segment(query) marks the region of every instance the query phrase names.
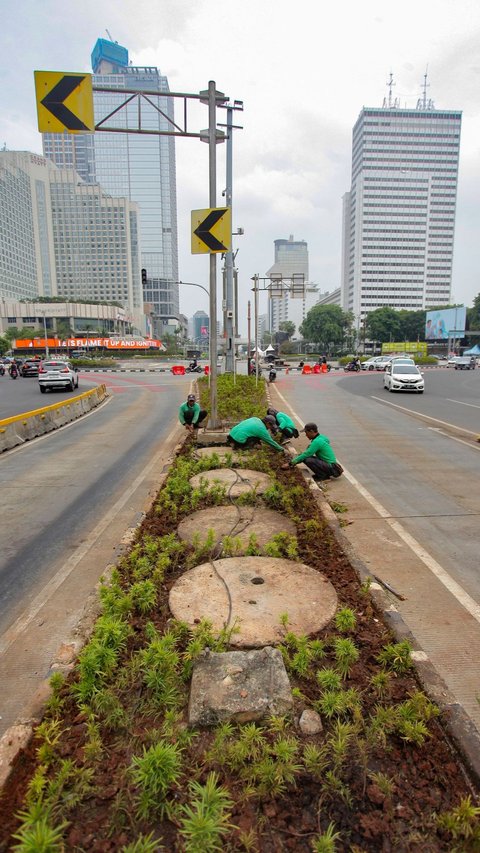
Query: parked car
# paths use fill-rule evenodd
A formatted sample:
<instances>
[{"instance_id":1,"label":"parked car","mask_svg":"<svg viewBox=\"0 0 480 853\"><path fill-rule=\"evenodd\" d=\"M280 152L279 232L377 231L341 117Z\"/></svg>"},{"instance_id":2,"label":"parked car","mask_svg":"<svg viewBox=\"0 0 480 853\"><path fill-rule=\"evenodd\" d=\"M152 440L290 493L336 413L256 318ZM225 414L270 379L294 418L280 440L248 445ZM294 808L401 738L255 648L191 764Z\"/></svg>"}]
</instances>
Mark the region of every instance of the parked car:
<instances>
[{"instance_id":1,"label":"parked car","mask_svg":"<svg viewBox=\"0 0 480 853\"><path fill-rule=\"evenodd\" d=\"M466 370L475 369L476 365L476 359L468 356L458 357L456 361L454 366L456 370L460 369L461 370Z\"/></svg>"},{"instance_id":2,"label":"parked car","mask_svg":"<svg viewBox=\"0 0 480 853\"><path fill-rule=\"evenodd\" d=\"M38 376L40 363L38 359L26 359L23 363L20 369L20 373L22 377L33 376Z\"/></svg>"},{"instance_id":3,"label":"parked car","mask_svg":"<svg viewBox=\"0 0 480 853\"><path fill-rule=\"evenodd\" d=\"M60 388L71 390L79 386L78 374L69 361L63 360L49 360L43 362L39 368L38 379L41 393L46 393L47 389Z\"/></svg>"},{"instance_id":4,"label":"parked car","mask_svg":"<svg viewBox=\"0 0 480 853\"><path fill-rule=\"evenodd\" d=\"M424 379L422 374L416 365L412 364L397 363L393 363L386 368L384 378L384 388L390 391L415 391L418 393L424 393Z\"/></svg>"},{"instance_id":5,"label":"parked car","mask_svg":"<svg viewBox=\"0 0 480 853\"><path fill-rule=\"evenodd\" d=\"M373 357L361 363L361 370L379 370L383 371L387 365L391 363L392 357L390 356L383 355L381 356Z\"/></svg>"}]
</instances>

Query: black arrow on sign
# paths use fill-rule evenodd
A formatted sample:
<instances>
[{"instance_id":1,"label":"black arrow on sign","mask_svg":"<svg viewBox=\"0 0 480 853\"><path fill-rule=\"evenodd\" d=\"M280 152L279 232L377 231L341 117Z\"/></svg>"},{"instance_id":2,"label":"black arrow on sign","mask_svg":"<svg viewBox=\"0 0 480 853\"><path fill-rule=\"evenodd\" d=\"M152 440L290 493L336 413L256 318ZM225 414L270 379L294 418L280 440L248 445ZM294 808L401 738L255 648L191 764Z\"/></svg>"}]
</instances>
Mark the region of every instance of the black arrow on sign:
<instances>
[{"instance_id":1,"label":"black arrow on sign","mask_svg":"<svg viewBox=\"0 0 480 853\"><path fill-rule=\"evenodd\" d=\"M73 113L65 106L64 101L85 78L85 76L77 75L72 75L63 77L45 97L40 103L51 112L53 116L59 120L67 130L90 130L87 126Z\"/></svg>"},{"instance_id":2,"label":"black arrow on sign","mask_svg":"<svg viewBox=\"0 0 480 853\"><path fill-rule=\"evenodd\" d=\"M210 250L215 251L227 251L227 247L222 244L213 234L209 233L214 226L223 216L227 209L221 209L219 210L212 210L204 220L198 226L194 233L197 237L205 243Z\"/></svg>"}]
</instances>

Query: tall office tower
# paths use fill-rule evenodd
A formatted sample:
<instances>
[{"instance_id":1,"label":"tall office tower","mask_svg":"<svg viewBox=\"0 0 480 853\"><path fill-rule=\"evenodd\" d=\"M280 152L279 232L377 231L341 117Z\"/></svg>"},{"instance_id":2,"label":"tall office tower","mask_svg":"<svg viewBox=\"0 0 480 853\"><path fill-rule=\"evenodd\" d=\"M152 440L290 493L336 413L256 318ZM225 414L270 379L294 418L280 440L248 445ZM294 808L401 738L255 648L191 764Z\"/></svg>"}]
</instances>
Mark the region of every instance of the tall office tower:
<instances>
[{"instance_id":1,"label":"tall office tower","mask_svg":"<svg viewBox=\"0 0 480 853\"><path fill-rule=\"evenodd\" d=\"M308 282L309 269L308 252L308 244L304 241L295 241L292 234L288 239L279 239L274 241L274 265L267 271L266 276L278 274L290 279L293 275L303 274L305 283ZM304 298L293 297L287 292L281 297L275 297L269 298L269 304L270 332L277 332L281 322L290 321L296 325L297 329L310 309L318 300L318 292L315 286L306 289Z\"/></svg>"},{"instance_id":2,"label":"tall office tower","mask_svg":"<svg viewBox=\"0 0 480 853\"><path fill-rule=\"evenodd\" d=\"M117 198L123 196L139 205L139 221L140 267L147 271L147 280L143 287L143 300L153 306L153 334L160 336L166 331L170 320L179 317L178 260L175 152L174 137L101 131L94 134L44 134L44 153L58 165L75 168L86 183L98 182L104 190ZM168 80L154 67L129 66L127 49L115 43L99 38L92 53L93 84L107 89L142 90L169 92ZM142 129L147 130L171 130L170 120L174 119L173 98L151 95L149 103L142 98ZM94 93L94 109L96 122L105 117L126 101L130 95L107 91ZM135 99L107 121L108 127L138 127L138 103Z\"/></svg>"},{"instance_id":3,"label":"tall office tower","mask_svg":"<svg viewBox=\"0 0 480 853\"><path fill-rule=\"evenodd\" d=\"M35 299L38 295L45 296L56 295L55 264L51 223L50 186L49 173L56 168L43 158L28 152L1 151L0 156L0 296L9 299Z\"/></svg>"},{"instance_id":4,"label":"tall office tower","mask_svg":"<svg viewBox=\"0 0 480 853\"><path fill-rule=\"evenodd\" d=\"M358 330L368 313L383 306L399 309L420 310L446 304L450 301L461 121L461 111L436 110L424 96L414 109L400 108L389 103L382 108L363 108L353 130L351 190L344 196L343 219L341 301L343 309L354 313Z\"/></svg>"},{"instance_id":5,"label":"tall office tower","mask_svg":"<svg viewBox=\"0 0 480 853\"><path fill-rule=\"evenodd\" d=\"M137 206L125 198L118 199L104 194L98 184L84 184L72 169L59 169L49 160L32 153L1 151L0 156L0 295L6 298L35 300L38 296L61 296L68 300L82 299L98 302L119 302L127 309L129 322L142 333L145 328L138 253L138 221Z\"/></svg>"}]
</instances>

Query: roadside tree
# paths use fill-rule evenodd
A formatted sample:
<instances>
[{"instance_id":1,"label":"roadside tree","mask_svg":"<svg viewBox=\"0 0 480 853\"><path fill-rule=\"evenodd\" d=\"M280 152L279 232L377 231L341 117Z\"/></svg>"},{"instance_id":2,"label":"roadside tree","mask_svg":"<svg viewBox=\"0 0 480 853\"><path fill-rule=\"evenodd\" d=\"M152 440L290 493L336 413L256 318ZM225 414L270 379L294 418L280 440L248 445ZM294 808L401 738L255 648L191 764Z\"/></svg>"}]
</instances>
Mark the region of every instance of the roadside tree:
<instances>
[{"instance_id":1,"label":"roadside tree","mask_svg":"<svg viewBox=\"0 0 480 853\"><path fill-rule=\"evenodd\" d=\"M321 351L327 353L342 346L346 336L350 333L354 315L350 312L344 312L338 305L317 305L310 310L299 329L300 333L306 341L318 344Z\"/></svg>"}]
</instances>

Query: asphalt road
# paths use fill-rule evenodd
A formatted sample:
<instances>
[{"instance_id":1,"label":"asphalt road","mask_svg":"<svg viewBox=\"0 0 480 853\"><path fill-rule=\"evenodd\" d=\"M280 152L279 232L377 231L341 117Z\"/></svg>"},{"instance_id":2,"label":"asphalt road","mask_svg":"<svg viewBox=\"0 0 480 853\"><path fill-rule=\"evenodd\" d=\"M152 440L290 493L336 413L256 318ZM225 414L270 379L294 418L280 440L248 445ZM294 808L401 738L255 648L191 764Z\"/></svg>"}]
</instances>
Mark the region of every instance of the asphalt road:
<instances>
[{"instance_id":1,"label":"asphalt road","mask_svg":"<svg viewBox=\"0 0 480 853\"><path fill-rule=\"evenodd\" d=\"M480 371L463 372L441 369L425 371L425 394L389 393L383 389L383 375L370 373L350 374L331 373L326 376L286 376L275 385L283 393L302 420L317 422L320 431L328 435L341 464L386 508L391 517L401 519L406 528L452 575L480 604L480 576L478 569L480 498L480 446L460 432L453 433L448 425L480 434Z\"/></svg>"},{"instance_id":2,"label":"asphalt road","mask_svg":"<svg viewBox=\"0 0 480 853\"><path fill-rule=\"evenodd\" d=\"M51 661L62 642L75 630L85 605L104 571L116 558L124 532L136 526L158 487L158 481L178 438L170 434L177 421L177 409L190 388L190 377L172 377L168 374L134 375L90 374L88 383L81 380L81 387L105 382L111 396L106 404L69 425L0 456L0 602L0 734L15 720L41 680L47 676ZM47 401L61 399L61 393L47 396Z\"/></svg>"}]
</instances>

